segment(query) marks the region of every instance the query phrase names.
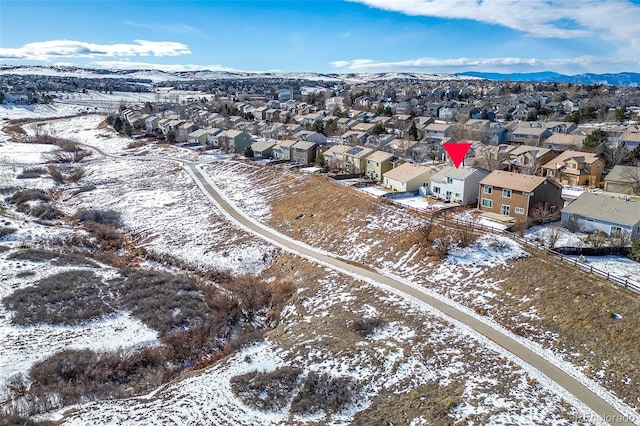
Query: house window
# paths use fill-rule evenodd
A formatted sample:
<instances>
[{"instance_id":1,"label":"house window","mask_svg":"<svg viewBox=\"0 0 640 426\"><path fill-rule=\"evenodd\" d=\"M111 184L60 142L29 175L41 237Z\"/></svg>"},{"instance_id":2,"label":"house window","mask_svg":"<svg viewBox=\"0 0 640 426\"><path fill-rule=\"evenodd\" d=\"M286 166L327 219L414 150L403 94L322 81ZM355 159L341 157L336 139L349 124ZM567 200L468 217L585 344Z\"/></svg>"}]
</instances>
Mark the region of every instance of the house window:
<instances>
[{"instance_id":1,"label":"house window","mask_svg":"<svg viewBox=\"0 0 640 426\"><path fill-rule=\"evenodd\" d=\"M553 177L553 170L548 170L547 173L547 177Z\"/></svg>"},{"instance_id":2,"label":"house window","mask_svg":"<svg viewBox=\"0 0 640 426\"><path fill-rule=\"evenodd\" d=\"M462 196L461 195L460 193L455 193L455 198L458 199Z\"/></svg>"},{"instance_id":3,"label":"house window","mask_svg":"<svg viewBox=\"0 0 640 426\"><path fill-rule=\"evenodd\" d=\"M440 187L434 186L434 189L433 190L435 194L439 194L441 191Z\"/></svg>"},{"instance_id":4,"label":"house window","mask_svg":"<svg viewBox=\"0 0 640 426\"><path fill-rule=\"evenodd\" d=\"M487 194L492 194L492 186L486 186L485 184L484 189L484 193Z\"/></svg>"},{"instance_id":5,"label":"house window","mask_svg":"<svg viewBox=\"0 0 640 426\"><path fill-rule=\"evenodd\" d=\"M524 208L519 207L515 207L514 212L515 210L515 214L524 214L525 212Z\"/></svg>"},{"instance_id":6,"label":"house window","mask_svg":"<svg viewBox=\"0 0 640 426\"><path fill-rule=\"evenodd\" d=\"M483 207L492 208L492 200L490 199L482 198L482 199L481 203Z\"/></svg>"},{"instance_id":7,"label":"house window","mask_svg":"<svg viewBox=\"0 0 640 426\"><path fill-rule=\"evenodd\" d=\"M502 196L505 198L511 198L512 190L510 189L503 189L502 192Z\"/></svg>"},{"instance_id":8,"label":"house window","mask_svg":"<svg viewBox=\"0 0 640 426\"><path fill-rule=\"evenodd\" d=\"M555 213L557 208L557 206L555 205L551 205L550 207L549 205L549 209L550 213Z\"/></svg>"},{"instance_id":9,"label":"house window","mask_svg":"<svg viewBox=\"0 0 640 426\"><path fill-rule=\"evenodd\" d=\"M522 192L522 195L525 196L533 196L534 193L532 192Z\"/></svg>"},{"instance_id":10,"label":"house window","mask_svg":"<svg viewBox=\"0 0 640 426\"><path fill-rule=\"evenodd\" d=\"M566 163L566 167L570 169L576 169L576 164L574 163Z\"/></svg>"},{"instance_id":11,"label":"house window","mask_svg":"<svg viewBox=\"0 0 640 426\"><path fill-rule=\"evenodd\" d=\"M453 182L452 178L448 177L446 177L446 182L447 184L451 184Z\"/></svg>"},{"instance_id":12,"label":"house window","mask_svg":"<svg viewBox=\"0 0 640 426\"><path fill-rule=\"evenodd\" d=\"M502 205L501 208L501 214L504 215L508 216L510 213L510 206L508 205Z\"/></svg>"},{"instance_id":13,"label":"house window","mask_svg":"<svg viewBox=\"0 0 640 426\"><path fill-rule=\"evenodd\" d=\"M610 231L610 236L613 237L619 237L622 233L622 228L620 227L615 226L611 226Z\"/></svg>"}]
</instances>

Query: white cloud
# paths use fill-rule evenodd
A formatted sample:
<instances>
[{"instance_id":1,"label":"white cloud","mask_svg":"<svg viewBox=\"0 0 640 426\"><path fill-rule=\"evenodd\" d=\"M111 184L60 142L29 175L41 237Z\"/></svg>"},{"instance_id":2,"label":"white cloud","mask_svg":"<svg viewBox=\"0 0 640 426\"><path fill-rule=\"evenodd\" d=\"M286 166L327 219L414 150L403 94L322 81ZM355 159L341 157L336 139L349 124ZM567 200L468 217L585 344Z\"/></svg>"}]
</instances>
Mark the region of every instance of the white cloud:
<instances>
[{"instance_id":1,"label":"white cloud","mask_svg":"<svg viewBox=\"0 0 640 426\"><path fill-rule=\"evenodd\" d=\"M235 72L239 70L219 65L207 65L185 64L162 64L134 61L96 61L92 63L106 69L139 70L139 69L152 70L159 70L171 72L192 71L224 71Z\"/></svg>"},{"instance_id":2,"label":"white cloud","mask_svg":"<svg viewBox=\"0 0 640 426\"><path fill-rule=\"evenodd\" d=\"M130 21L124 21L128 25L138 27L147 30L164 33L185 34L203 34L203 32L198 28L185 24L178 23L170 24L150 23Z\"/></svg>"},{"instance_id":3,"label":"white cloud","mask_svg":"<svg viewBox=\"0 0 640 426\"><path fill-rule=\"evenodd\" d=\"M451 58L447 59L431 58L422 58L399 61L376 61L369 59L356 59L349 61L340 60L329 63L335 68L343 72L377 72L400 71L431 72L457 72L468 71L527 72L551 69L560 72L584 72L594 68L598 68L602 66L626 68L638 66L638 61L624 58L607 58L588 56L580 56L582 57L547 59L512 57L492 58Z\"/></svg>"},{"instance_id":4,"label":"white cloud","mask_svg":"<svg viewBox=\"0 0 640 426\"><path fill-rule=\"evenodd\" d=\"M640 6L626 0L450 0L349 0L383 10L398 12L414 16L425 16L452 19L466 19L510 28L536 37L553 38L596 37L608 40L626 40L635 44L640 37Z\"/></svg>"},{"instance_id":5,"label":"white cloud","mask_svg":"<svg viewBox=\"0 0 640 426\"><path fill-rule=\"evenodd\" d=\"M53 59L68 58L122 57L141 56L153 56L157 57L168 56L178 56L192 53L186 44L177 42L136 40L132 43L99 44L70 40L52 40L48 41L29 43L17 48L0 48L0 59L9 60L25 60L48 61Z\"/></svg>"}]
</instances>

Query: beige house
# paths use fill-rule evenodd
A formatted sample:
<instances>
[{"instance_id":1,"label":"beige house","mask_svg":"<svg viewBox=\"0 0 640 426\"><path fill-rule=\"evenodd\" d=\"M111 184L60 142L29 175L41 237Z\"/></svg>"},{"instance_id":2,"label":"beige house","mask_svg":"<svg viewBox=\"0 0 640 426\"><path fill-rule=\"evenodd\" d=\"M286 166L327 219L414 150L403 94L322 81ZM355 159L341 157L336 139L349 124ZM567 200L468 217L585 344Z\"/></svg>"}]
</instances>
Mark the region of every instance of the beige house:
<instances>
[{"instance_id":1,"label":"beige house","mask_svg":"<svg viewBox=\"0 0 640 426\"><path fill-rule=\"evenodd\" d=\"M373 149L361 146L354 146L347 150L344 154L347 169L353 173L365 173L366 169L366 158L374 152Z\"/></svg>"},{"instance_id":2,"label":"beige house","mask_svg":"<svg viewBox=\"0 0 640 426\"><path fill-rule=\"evenodd\" d=\"M434 167L422 166L411 163L405 163L390 170L383 175L383 184L385 188L399 192L416 191L423 187L428 188L431 176L435 175L437 171Z\"/></svg>"},{"instance_id":3,"label":"beige house","mask_svg":"<svg viewBox=\"0 0 640 426\"><path fill-rule=\"evenodd\" d=\"M581 148L584 141L585 137L584 135L576 135L557 133L555 133L545 140L544 145L546 148L560 152L578 148Z\"/></svg>"},{"instance_id":4,"label":"beige house","mask_svg":"<svg viewBox=\"0 0 640 426\"><path fill-rule=\"evenodd\" d=\"M640 167L616 165L604 179L604 191L623 194L640 194Z\"/></svg>"},{"instance_id":5,"label":"beige house","mask_svg":"<svg viewBox=\"0 0 640 426\"><path fill-rule=\"evenodd\" d=\"M382 182L384 174L393 168L393 160L396 158L393 154L382 151L375 151L366 158L366 176L375 181Z\"/></svg>"},{"instance_id":6,"label":"beige house","mask_svg":"<svg viewBox=\"0 0 640 426\"><path fill-rule=\"evenodd\" d=\"M254 157L267 158L271 158L274 146L276 146L276 143L272 142L260 141L262 142L256 142L251 145L251 147L254 153Z\"/></svg>"},{"instance_id":7,"label":"beige house","mask_svg":"<svg viewBox=\"0 0 640 426\"><path fill-rule=\"evenodd\" d=\"M277 145L273 150L273 155L276 159L283 160L291 160L291 147L298 141L292 140L280 140Z\"/></svg>"},{"instance_id":8,"label":"beige house","mask_svg":"<svg viewBox=\"0 0 640 426\"><path fill-rule=\"evenodd\" d=\"M553 159L542 166L544 176L550 177L563 184L576 185L587 185L591 188L596 187L602 179L602 174L604 167L604 160L600 159L596 154L578 151L565 151Z\"/></svg>"},{"instance_id":9,"label":"beige house","mask_svg":"<svg viewBox=\"0 0 640 426\"><path fill-rule=\"evenodd\" d=\"M330 171L345 171L346 169L345 153L353 147L346 145L336 145L323 152L323 156L325 165Z\"/></svg>"}]
</instances>

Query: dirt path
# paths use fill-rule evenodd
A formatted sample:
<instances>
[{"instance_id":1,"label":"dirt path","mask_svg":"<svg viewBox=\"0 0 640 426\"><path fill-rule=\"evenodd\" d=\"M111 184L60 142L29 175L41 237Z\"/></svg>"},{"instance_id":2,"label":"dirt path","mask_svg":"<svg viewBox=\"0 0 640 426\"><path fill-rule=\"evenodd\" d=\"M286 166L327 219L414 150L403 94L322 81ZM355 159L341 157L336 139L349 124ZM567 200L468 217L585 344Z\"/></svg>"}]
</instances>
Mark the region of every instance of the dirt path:
<instances>
[{"instance_id":1,"label":"dirt path","mask_svg":"<svg viewBox=\"0 0 640 426\"><path fill-rule=\"evenodd\" d=\"M186 162L183 166L192 176L200 188L231 218L245 228L288 251L300 254L309 259L326 265L357 278L364 278L378 285L386 286L429 305L448 317L474 330L508 351L527 364L545 375L590 408L600 419L592 418L589 413L583 413L586 420L601 420L611 424L632 424L627 418L602 398L555 365L500 330L446 303L402 282L363 267L355 265L325 254L313 248L285 237L246 216L220 194L210 180L195 164Z\"/></svg>"},{"instance_id":2,"label":"dirt path","mask_svg":"<svg viewBox=\"0 0 640 426\"><path fill-rule=\"evenodd\" d=\"M576 422L620 424L634 424L630 419L594 392L549 361L517 341L507 333L476 318L416 288L362 266L357 265L326 254L314 248L286 237L247 216L220 194L207 175L202 172L197 163L163 157L136 158L136 160L154 160L171 161L182 165L209 199L221 209L230 219L251 232L284 249L359 279L364 279L380 287L390 288L406 297L412 298L424 303L441 312L443 316L470 328L511 353L519 360L521 365L527 365L537 370L577 399L590 408L592 412L579 413ZM93 146L85 145L105 157L118 158L128 158L109 154Z\"/></svg>"}]
</instances>

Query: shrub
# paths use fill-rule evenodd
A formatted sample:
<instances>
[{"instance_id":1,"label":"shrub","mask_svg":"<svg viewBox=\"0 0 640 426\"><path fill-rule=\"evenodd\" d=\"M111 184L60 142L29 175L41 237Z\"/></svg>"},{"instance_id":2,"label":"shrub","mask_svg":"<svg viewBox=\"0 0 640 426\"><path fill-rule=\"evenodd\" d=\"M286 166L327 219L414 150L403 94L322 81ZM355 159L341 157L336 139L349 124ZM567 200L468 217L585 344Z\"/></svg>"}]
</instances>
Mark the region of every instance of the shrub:
<instances>
[{"instance_id":1,"label":"shrub","mask_svg":"<svg viewBox=\"0 0 640 426\"><path fill-rule=\"evenodd\" d=\"M64 181L64 176L60 169L57 167L53 165L49 165L47 169L49 174L53 180L56 184L62 184Z\"/></svg>"},{"instance_id":2,"label":"shrub","mask_svg":"<svg viewBox=\"0 0 640 426\"><path fill-rule=\"evenodd\" d=\"M208 308L201 293L196 290L193 282L185 278L166 273L146 271L125 271L126 278L118 287L117 292L121 307L129 310L133 316L137 317L149 327L159 331L163 335L174 329L185 329L192 325L202 322L209 312Z\"/></svg>"},{"instance_id":3,"label":"shrub","mask_svg":"<svg viewBox=\"0 0 640 426\"><path fill-rule=\"evenodd\" d=\"M270 411L284 408L289 402L296 387L298 386L299 378L302 372L301 368L286 366L267 373L255 371L237 376L231 378L232 391L247 405L253 408Z\"/></svg>"},{"instance_id":4,"label":"shrub","mask_svg":"<svg viewBox=\"0 0 640 426\"><path fill-rule=\"evenodd\" d=\"M84 168L80 167L75 167L71 172L68 177L68 181L72 183L74 183L79 181L83 178L84 178L86 174L86 170Z\"/></svg>"},{"instance_id":5,"label":"shrub","mask_svg":"<svg viewBox=\"0 0 640 426\"><path fill-rule=\"evenodd\" d=\"M302 388L295 397L291 404L291 412L294 414L312 414L322 411L329 413L336 413L345 409L348 405L352 404L359 392L358 384L351 377L332 377L325 373L321 375L311 371L306 377Z\"/></svg>"},{"instance_id":6,"label":"shrub","mask_svg":"<svg viewBox=\"0 0 640 426\"><path fill-rule=\"evenodd\" d=\"M14 204L19 205L23 204L29 201L39 200L47 202L49 199L48 195L44 191L37 189L27 189L23 190L19 190L10 197L8 199L9 202Z\"/></svg>"},{"instance_id":7,"label":"shrub","mask_svg":"<svg viewBox=\"0 0 640 426\"><path fill-rule=\"evenodd\" d=\"M636 239L633 243L630 251L628 255L629 259L634 260L632 261L640 262L640 239Z\"/></svg>"},{"instance_id":8,"label":"shrub","mask_svg":"<svg viewBox=\"0 0 640 426\"><path fill-rule=\"evenodd\" d=\"M122 219L120 213L114 210L88 209L80 209L75 213L73 217L77 220L81 222L85 222L89 221L104 225L110 225L118 228L122 226Z\"/></svg>"},{"instance_id":9,"label":"shrub","mask_svg":"<svg viewBox=\"0 0 640 426\"><path fill-rule=\"evenodd\" d=\"M17 231L15 228L5 227L0 227L0 239L1 239L16 232Z\"/></svg>"},{"instance_id":10,"label":"shrub","mask_svg":"<svg viewBox=\"0 0 640 426\"><path fill-rule=\"evenodd\" d=\"M54 220L64 216L64 214L59 210L45 203L42 203L35 206L28 211L29 214L41 220Z\"/></svg>"},{"instance_id":11,"label":"shrub","mask_svg":"<svg viewBox=\"0 0 640 426\"><path fill-rule=\"evenodd\" d=\"M44 169L38 168L25 168L21 173L16 176L17 179L27 179L40 178L42 174L46 173Z\"/></svg>"},{"instance_id":12,"label":"shrub","mask_svg":"<svg viewBox=\"0 0 640 426\"><path fill-rule=\"evenodd\" d=\"M388 324L384 320L377 318L362 318L354 321L351 326L352 330L363 337L366 337L370 335L377 329L385 327Z\"/></svg>"},{"instance_id":13,"label":"shrub","mask_svg":"<svg viewBox=\"0 0 640 426\"><path fill-rule=\"evenodd\" d=\"M172 378L175 373L167 367L161 347L146 347L134 351L96 352L88 349L80 350L65 350L57 353L45 360L34 364L28 373L32 383L29 392L42 395L57 395L62 405L79 402L84 398L119 398L131 396L154 388Z\"/></svg>"},{"instance_id":14,"label":"shrub","mask_svg":"<svg viewBox=\"0 0 640 426\"><path fill-rule=\"evenodd\" d=\"M109 295L101 291L104 286L100 277L90 271L78 270L72 270L59 273L38 281L32 286L20 289L1 300L7 309L15 312L11 323L21 325L30 325L39 323L75 325L115 312L111 306L114 302Z\"/></svg>"}]
</instances>

